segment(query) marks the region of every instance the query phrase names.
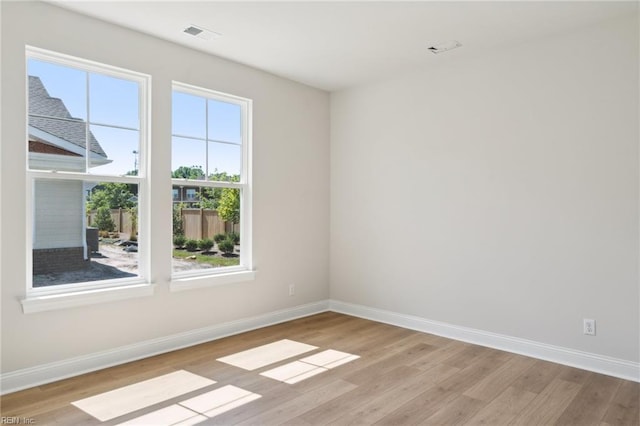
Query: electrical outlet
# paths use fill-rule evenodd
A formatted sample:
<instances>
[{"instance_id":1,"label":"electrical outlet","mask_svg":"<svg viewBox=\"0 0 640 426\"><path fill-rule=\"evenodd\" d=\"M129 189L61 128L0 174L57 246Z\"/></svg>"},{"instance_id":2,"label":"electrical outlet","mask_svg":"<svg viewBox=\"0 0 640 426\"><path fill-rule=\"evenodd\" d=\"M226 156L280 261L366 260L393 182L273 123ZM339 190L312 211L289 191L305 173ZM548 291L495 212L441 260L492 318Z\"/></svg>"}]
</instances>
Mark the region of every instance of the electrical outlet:
<instances>
[{"instance_id":1,"label":"electrical outlet","mask_svg":"<svg viewBox=\"0 0 640 426\"><path fill-rule=\"evenodd\" d=\"M289 296L293 296L295 293L295 284L290 284L289 287Z\"/></svg>"},{"instance_id":2,"label":"electrical outlet","mask_svg":"<svg viewBox=\"0 0 640 426\"><path fill-rule=\"evenodd\" d=\"M596 324L594 319L586 319L586 317L583 321L583 333L586 335L590 335L595 336L596 334Z\"/></svg>"}]
</instances>

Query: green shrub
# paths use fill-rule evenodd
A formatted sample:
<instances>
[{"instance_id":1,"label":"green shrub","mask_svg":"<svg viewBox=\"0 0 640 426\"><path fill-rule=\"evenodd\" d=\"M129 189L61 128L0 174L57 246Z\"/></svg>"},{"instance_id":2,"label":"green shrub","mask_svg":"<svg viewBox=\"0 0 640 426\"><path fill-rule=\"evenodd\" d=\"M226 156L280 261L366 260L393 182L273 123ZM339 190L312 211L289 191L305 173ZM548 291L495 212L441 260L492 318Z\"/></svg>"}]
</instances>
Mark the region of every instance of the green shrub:
<instances>
[{"instance_id":1,"label":"green shrub","mask_svg":"<svg viewBox=\"0 0 640 426\"><path fill-rule=\"evenodd\" d=\"M173 231L174 235L184 235L184 228L182 214L182 210L185 204L181 203L175 206L174 204L172 218L173 216Z\"/></svg>"},{"instance_id":2,"label":"green shrub","mask_svg":"<svg viewBox=\"0 0 640 426\"><path fill-rule=\"evenodd\" d=\"M240 242L240 236L239 234L235 232L232 232L228 234L227 238L231 240L236 245L238 245Z\"/></svg>"},{"instance_id":3,"label":"green shrub","mask_svg":"<svg viewBox=\"0 0 640 426\"><path fill-rule=\"evenodd\" d=\"M198 242L197 240L189 239L187 239L184 245L187 250L190 251L196 251L198 247Z\"/></svg>"},{"instance_id":4,"label":"green shrub","mask_svg":"<svg viewBox=\"0 0 640 426\"><path fill-rule=\"evenodd\" d=\"M115 231L115 223L112 218L110 209L106 206L102 206L97 209L94 225L101 231L111 232Z\"/></svg>"},{"instance_id":5,"label":"green shrub","mask_svg":"<svg viewBox=\"0 0 640 426\"><path fill-rule=\"evenodd\" d=\"M214 246L214 242L210 239L206 238L201 240L200 239L199 245L200 249L205 252L208 252Z\"/></svg>"},{"instance_id":6,"label":"green shrub","mask_svg":"<svg viewBox=\"0 0 640 426\"><path fill-rule=\"evenodd\" d=\"M226 239L218 243L218 246L219 250L226 254L230 254L233 253L234 249L234 245L233 241L229 239Z\"/></svg>"},{"instance_id":7,"label":"green shrub","mask_svg":"<svg viewBox=\"0 0 640 426\"><path fill-rule=\"evenodd\" d=\"M213 240L216 242L214 243L219 243L227 238L225 234L216 234L213 238Z\"/></svg>"},{"instance_id":8,"label":"green shrub","mask_svg":"<svg viewBox=\"0 0 640 426\"><path fill-rule=\"evenodd\" d=\"M173 239L173 243L175 247L180 248L184 247L186 241L186 237L183 235L174 235Z\"/></svg>"}]
</instances>

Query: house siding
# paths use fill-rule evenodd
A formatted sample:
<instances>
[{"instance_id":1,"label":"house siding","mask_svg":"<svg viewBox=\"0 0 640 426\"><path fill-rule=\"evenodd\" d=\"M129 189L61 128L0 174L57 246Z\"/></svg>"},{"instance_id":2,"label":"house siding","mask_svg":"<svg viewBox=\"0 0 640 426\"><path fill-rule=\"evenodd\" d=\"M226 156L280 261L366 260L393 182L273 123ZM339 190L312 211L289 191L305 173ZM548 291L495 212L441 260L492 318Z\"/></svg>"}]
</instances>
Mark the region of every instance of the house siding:
<instances>
[{"instance_id":1,"label":"house siding","mask_svg":"<svg viewBox=\"0 0 640 426\"><path fill-rule=\"evenodd\" d=\"M33 249L69 248L74 247L83 247L83 205L82 200L83 184L79 181L72 181L55 180L51 181L36 181L34 191L35 209L33 243Z\"/></svg>"},{"instance_id":2,"label":"house siding","mask_svg":"<svg viewBox=\"0 0 640 426\"><path fill-rule=\"evenodd\" d=\"M84 234L82 225L83 201L83 183L78 181L53 180L55 181L36 181L34 185L34 202L33 259L33 274L41 274L56 273L80 269L87 265L83 242Z\"/></svg>"}]
</instances>

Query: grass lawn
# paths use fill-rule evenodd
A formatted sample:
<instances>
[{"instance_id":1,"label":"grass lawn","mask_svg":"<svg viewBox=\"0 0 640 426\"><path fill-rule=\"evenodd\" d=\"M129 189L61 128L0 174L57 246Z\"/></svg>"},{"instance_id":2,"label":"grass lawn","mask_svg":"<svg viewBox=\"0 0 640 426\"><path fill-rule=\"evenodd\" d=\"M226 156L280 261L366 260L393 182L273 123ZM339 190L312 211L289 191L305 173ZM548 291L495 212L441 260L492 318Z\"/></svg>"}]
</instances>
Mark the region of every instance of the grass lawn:
<instances>
[{"instance_id":1,"label":"grass lawn","mask_svg":"<svg viewBox=\"0 0 640 426\"><path fill-rule=\"evenodd\" d=\"M214 267L219 267L232 266L239 265L240 258L236 256L237 257L224 257L219 255L207 254L203 254L200 252L190 252L186 250L180 249L173 249L173 258L179 259L212 265ZM197 257L194 260L186 258L194 256Z\"/></svg>"}]
</instances>

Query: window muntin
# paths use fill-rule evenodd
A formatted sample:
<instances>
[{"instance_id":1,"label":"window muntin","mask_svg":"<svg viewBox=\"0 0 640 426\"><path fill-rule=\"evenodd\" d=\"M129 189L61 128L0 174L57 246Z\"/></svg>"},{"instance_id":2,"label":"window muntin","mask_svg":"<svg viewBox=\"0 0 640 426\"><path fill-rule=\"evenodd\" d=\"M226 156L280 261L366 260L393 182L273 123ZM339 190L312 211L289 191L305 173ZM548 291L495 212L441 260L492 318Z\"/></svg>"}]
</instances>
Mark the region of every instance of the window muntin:
<instances>
[{"instance_id":1,"label":"window muntin","mask_svg":"<svg viewBox=\"0 0 640 426\"><path fill-rule=\"evenodd\" d=\"M28 91L28 152L27 175L29 180L28 210L32 213L28 237L30 249L28 294L55 293L87 288L92 289L145 281L147 276L146 189L145 167L146 123L148 76L30 47L27 51ZM109 265L103 265L104 255L94 245L102 232L105 242L125 239L129 242L116 248L123 253ZM104 203L103 218L111 215L117 227L113 230L104 229L99 232L90 227L95 224L97 210L95 201L102 197Z\"/></svg>"},{"instance_id":2,"label":"window muntin","mask_svg":"<svg viewBox=\"0 0 640 426\"><path fill-rule=\"evenodd\" d=\"M174 206L174 236L180 235L187 240L213 240L216 235L225 234L227 240L235 242L231 245L218 240L211 249L204 249L199 245L190 252L178 243L174 249L173 276L204 275L251 269L250 224L250 179L249 158L251 101L174 82L173 100L172 161L172 176L173 188L186 196L184 202ZM184 257L195 258L192 266L185 265Z\"/></svg>"}]
</instances>

